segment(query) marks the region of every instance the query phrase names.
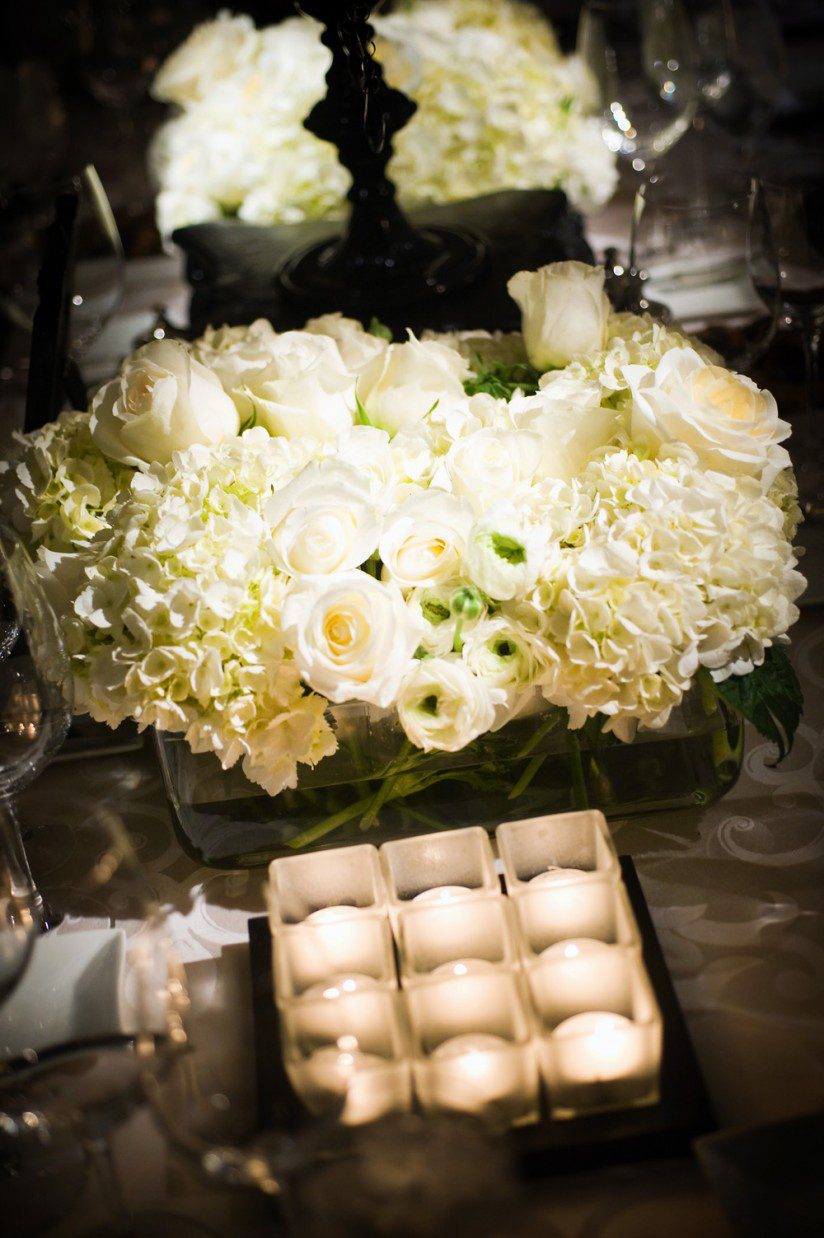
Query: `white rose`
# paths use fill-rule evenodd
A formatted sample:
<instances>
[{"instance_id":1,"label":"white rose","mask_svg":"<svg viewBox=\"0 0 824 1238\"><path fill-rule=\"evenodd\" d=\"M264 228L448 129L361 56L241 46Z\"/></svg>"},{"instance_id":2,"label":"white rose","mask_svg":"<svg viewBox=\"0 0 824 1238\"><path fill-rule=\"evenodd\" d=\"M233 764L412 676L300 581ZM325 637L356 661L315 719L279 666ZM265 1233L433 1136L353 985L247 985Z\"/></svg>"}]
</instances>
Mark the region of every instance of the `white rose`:
<instances>
[{"instance_id":1,"label":"white rose","mask_svg":"<svg viewBox=\"0 0 824 1238\"><path fill-rule=\"evenodd\" d=\"M466 502L447 494L429 490L409 498L391 513L380 539L379 554L384 566L384 578L392 578L403 590L441 583L458 574L473 519L472 510Z\"/></svg>"},{"instance_id":2,"label":"white rose","mask_svg":"<svg viewBox=\"0 0 824 1238\"><path fill-rule=\"evenodd\" d=\"M327 580L300 583L287 595L282 614L284 636L292 650L303 679L310 687L336 703L356 698L383 708L392 705L419 641L419 630L397 587L391 583L380 583L363 571L350 571Z\"/></svg>"},{"instance_id":3,"label":"white rose","mask_svg":"<svg viewBox=\"0 0 824 1238\"><path fill-rule=\"evenodd\" d=\"M576 356L589 355L605 348L610 305L604 289L604 270L581 262L565 261L547 265L536 271L520 271L508 281L508 291L522 311L522 326L527 354L532 365L540 371L563 367Z\"/></svg>"},{"instance_id":4,"label":"white rose","mask_svg":"<svg viewBox=\"0 0 824 1238\"><path fill-rule=\"evenodd\" d=\"M476 522L471 531L464 560L464 573L477 586L492 599L500 601L523 597L536 582L546 551L546 536L539 526L532 526L523 518L511 503L497 503Z\"/></svg>"},{"instance_id":5,"label":"white rose","mask_svg":"<svg viewBox=\"0 0 824 1238\"><path fill-rule=\"evenodd\" d=\"M243 420L248 419L253 410L253 403L241 388L251 385L274 360L277 336L270 322L264 319L259 319L247 326L208 328L201 337L192 344L192 355L216 374L224 389L233 399Z\"/></svg>"},{"instance_id":6,"label":"white rose","mask_svg":"<svg viewBox=\"0 0 824 1238\"><path fill-rule=\"evenodd\" d=\"M378 545L379 527L372 501L369 480L349 465L329 460L310 464L291 482L269 500L264 514L272 529L272 547L275 560L281 570L295 576L322 576L355 568L367 560Z\"/></svg>"},{"instance_id":7,"label":"white rose","mask_svg":"<svg viewBox=\"0 0 824 1238\"><path fill-rule=\"evenodd\" d=\"M334 441L353 425L355 404L355 379L344 367L337 345L327 337L294 331L278 335L273 345L274 355L272 362L245 390L252 402L259 422L274 435L315 438L320 441Z\"/></svg>"},{"instance_id":8,"label":"white rose","mask_svg":"<svg viewBox=\"0 0 824 1238\"><path fill-rule=\"evenodd\" d=\"M361 372L367 364L383 354L388 347L388 341L367 331L359 321L343 316L339 311L311 319L306 324L304 330L312 334L322 335L332 339L336 342L345 366L353 374Z\"/></svg>"},{"instance_id":9,"label":"white rose","mask_svg":"<svg viewBox=\"0 0 824 1238\"><path fill-rule=\"evenodd\" d=\"M394 481L394 470L389 437L385 432L373 427L362 425L354 425L342 435L332 449L337 460L351 465L368 480L374 500L379 507L384 508L389 500L389 494Z\"/></svg>"},{"instance_id":10,"label":"white rose","mask_svg":"<svg viewBox=\"0 0 824 1238\"><path fill-rule=\"evenodd\" d=\"M692 348L675 348L666 353L655 370L642 366L626 366L624 370L633 398L631 430L633 437L657 444L681 441L693 448L706 466L724 473L760 476L770 464L770 485L780 467L790 464L787 452L775 446L790 435L790 426L779 419L776 401L769 392L760 390L750 379L706 362Z\"/></svg>"},{"instance_id":11,"label":"white rose","mask_svg":"<svg viewBox=\"0 0 824 1238\"><path fill-rule=\"evenodd\" d=\"M596 449L608 443L616 434L621 424L621 415L613 409L603 408L588 390L577 396L571 392L567 399L550 387L528 397L516 397L511 401L510 414L516 425L532 432L539 443L534 462L534 473L541 477L570 481L579 475Z\"/></svg>"},{"instance_id":12,"label":"white rose","mask_svg":"<svg viewBox=\"0 0 824 1238\"><path fill-rule=\"evenodd\" d=\"M185 106L201 100L223 79L230 78L253 61L259 46L259 37L252 20L247 16L232 16L224 12L215 20L198 25L184 43L171 54L161 67L152 83L151 92L155 99Z\"/></svg>"},{"instance_id":13,"label":"white rose","mask_svg":"<svg viewBox=\"0 0 824 1238\"><path fill-rule=\"evenodd\" d=\"M455 441L447 456L447 466L454 494L466 497L478 514L497 499L511 499L529 486L540 464L543 444L541 436L524 430L483 429Z\"/></svg>"},{"instance_id":14,"label":"white rose","mask_svg":"<svg viewBox=\"0 0 824 1238\"><path fill-rule=\"evenodd\" d=\"M215 446L236 436L239 431L239 417L234 404L212 372L191 356L185 344L171 340L158 340L146 344L124 362L119 376L103 386L91 403L90 429L95 444L105 455L135 467L143 463L168 463L174 452L184 450L196 444Z\"/></svg>"},{"instance_id":15,"label":"white rose","mask_svg":"<svg viewBox=\"0 0 824 1238\"><path fill-rule=\"evenodd\" d=\"M435 406L465 399L462 381L469 371L464 358L452 349L435 342L422 342L412 337L407 343L390 345L364 368L358 386L358 395L371 422L393 434L413 426L423 419Z\"/></svg>"},{"instance_id":16,"label":"white rose","mask_svg":"<svg viewBox=\"0 0 824 1238\"><path fill-rule=\"evenodd\" d=\"M474 676L460 660L448 658L432 658L418 661L403 683L397 704L399 720L409 740L424 751L439 750L452 752L457 751L492 727L495 720L494 697L488 685Z\"/></svg>"}]
</instances>

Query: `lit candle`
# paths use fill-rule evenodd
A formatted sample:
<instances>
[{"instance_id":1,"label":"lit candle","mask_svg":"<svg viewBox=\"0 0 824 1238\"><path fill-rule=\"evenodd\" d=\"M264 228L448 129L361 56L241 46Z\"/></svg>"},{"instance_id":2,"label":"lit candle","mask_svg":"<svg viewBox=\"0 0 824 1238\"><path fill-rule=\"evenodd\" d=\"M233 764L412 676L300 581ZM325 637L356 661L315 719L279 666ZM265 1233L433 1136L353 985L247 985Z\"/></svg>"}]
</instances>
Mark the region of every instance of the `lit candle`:
<instances>
[{"instance_id":1,"label":"lit candle","mask_svg":"<svg viewBox=\"0 0 824 1238\"><path fill-rule=\"evenodd\" d=\"M567 878L568 870L560 870L564 875L558 878L557 871L539 875L513 899L522 930L532 954L540 954L555 943L570 939L588 938L607 942L616 940L617 931L615 891L611 882L599 876L586 879Z\"/></svg>"},{"instance_id":2,"label":"lit candle","mask_svg":"<svg viewBox=\"0 0 824 1238\"><path fill-rule=\"evenodd\" d=\"M392 1110L408 1108L410 1101L410 1086L408 1066L405 1062L397 1062L360 1049L357 1037L344 1033L334 1044L315 1049L292 1073L293 1083L307 1107L316 1115L342 1106L341 1120L349 1125L371 1121Z\"/></svg>"},{"instance_id":3,"label":"lit candle","mask_svg":"<svg viewBox=\"0 0 824 1238\"><path fill-rule=\"evenodd\" d=\"M373 977L394 986L395 972L388 924L379 915L353 914L354 908L330 907L317 910L299 924L280 929L275 935L275 952L277 963L275 973L277 1001L281 1002L293 996L299 996L328 977L347 975Z\"/></svg>"},{"instance_id":4,"label":"lit candle","mask_svg":"<svg viewBox=\"0 0 824 1238\"><path fill-rule=\"evenodd\" d=\"M327 925L346 920L351 920L358 910L355 906L339 905L335 905L321 908L309 914L303 922L308 925Z\"/></svg>"},{"instance_id":5,"label":"lit candle","mask_svg":"<svg viewBox=\"0 0 824 1238\"><path fill-rule=\"evenodd\" d=\"M629 999L629 973L627 960L622 949L594 939L579 938L557 942L542 952L537 961L526 969L535 1007L543 1021L553 1026L576 1014L611 1006L620 1010Z\"/></svg>"},{"instance_id":6,"label":"lit candle","mask_svg":"<svg viewBox=\"0 0 824 1238\"><path fill-rule=\"evenodd\" d=\"M449 885L430 888L416 895L410 902L418 904L423 903L439 905L451 902L465 895L472 893L471 888L460 885Z\"/></svg>"},{"instance_id":7,"label":"lit candle","mask_svg":"<svg viewBox=\"0 0 824 1238\"><path fill-rule=\"evenodd\" d=\"M529 1100L529 1073L524 1058L528 1051L526 1047L514 1045L502 1037L488 1033L470 1032L450 1038L436 1048L430 1058L430 1095L436 1106L479 1113L491 1107L517 1111Z\"/></svg>"},{"instance_id":8,"label":"lit candle","mask_svg":"<svg viewBox=\"0 0 824 1238\"><path fill-rule=\"evenodd\" d=\"M552 1035L556 1042L563 1042L563 1081L568 1084L594 1084L618 1080L634 1074L643 1064L643 1043L639 1030L630 1019L618 1014L601 1011L589 1011L571 1017L556 1027Z\"/></svg>"},{"instance_id":9,"label":"lit candle","mask_svg":"<svg viewBox=\"0 0 824 1238\"><path fill-rule=\"evenodd\" d=\"M551 867L531 878L528 884L530 888L546 885L556 885L564 881L577 879L592 875L585 870L574 868Z\"/></svg>"},{"instance_id":10,"label":"lit candle","mask_svg":"<svg viewBox=\"0 0 824 1238\"><path fill-rule=\"evenodd\" d=\"M330 977L308 988L302 996L307 999L320 997L330 1001L351 994L381 987L380 982L374 978L366 975L349 974Z\"/></svg>"},{"instance_id":11,"label":"lit candle","mask_svg":"<svg viewBox=\"0 0 824 1238\"><path fill-rule=\"evenodd\" d=\"M559 941L542 951L539 957L541 961L557 959L574 960L595 954L602 954L611 949L610 945L599 940L583 938Z\"/></svg>"},{"instance_id":12,"label":"lit candle","mask_svg":"<svg viewBox=\"0 0 824 1238\"><path fill-rule=\"evenodd\" d=\"M431 974L435 976L444 975L458 977L463 977L469 975L475 975L496 970L496 965L488 960L473 958L468 958L443 963L435 968Z\"/></svg>"}]
</instances>

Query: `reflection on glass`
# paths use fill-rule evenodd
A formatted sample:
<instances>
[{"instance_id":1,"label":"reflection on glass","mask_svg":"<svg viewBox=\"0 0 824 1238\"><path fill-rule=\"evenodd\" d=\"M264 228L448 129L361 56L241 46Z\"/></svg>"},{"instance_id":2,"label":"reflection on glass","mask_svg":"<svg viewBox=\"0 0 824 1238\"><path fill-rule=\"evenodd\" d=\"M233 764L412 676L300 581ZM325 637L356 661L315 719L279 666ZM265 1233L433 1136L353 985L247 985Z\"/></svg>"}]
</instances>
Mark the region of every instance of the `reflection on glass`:
<instances>
[{"instance_id":1,"label":"reflection on glass","mask_svg":"<svg viewBox=\"0 0 824 1238\"><path fill-rule=\"evenodd\" d=\"M694 114L697 94L692 35L678 0L589 0L582 8L578 36L578 53L589 72L595 111L601 116L604 139L609 148L630 162L634 170L641 172L668 151L689 127Z\"/></svg>"}]
</instances>

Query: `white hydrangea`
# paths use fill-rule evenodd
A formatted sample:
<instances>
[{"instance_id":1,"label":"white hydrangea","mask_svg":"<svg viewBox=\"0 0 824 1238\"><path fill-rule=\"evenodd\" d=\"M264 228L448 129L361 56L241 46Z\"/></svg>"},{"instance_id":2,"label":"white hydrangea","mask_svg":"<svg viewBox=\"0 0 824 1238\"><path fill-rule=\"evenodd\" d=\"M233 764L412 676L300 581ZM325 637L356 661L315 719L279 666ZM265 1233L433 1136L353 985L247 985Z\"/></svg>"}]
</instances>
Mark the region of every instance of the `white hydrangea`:
<instances>
[{"instance_id":1,"label":"white hydrangea","mask_svg":"<svg viewBox=\"0 0 824 1238\"><path fill-rule=\"evenodd\" d=\"M510 337L485 336L482 351L449 334L393 345L336 314L313 320L305 331L275 332L269 323L209 330L179 355L205 370L204 389L236 412L247 404L260 423L229 438L159 455L147 430L146 454L131 467L106 457L92 438L90 413L72 412L29 436L18 435L0 473L4 507L30 543L63 627L74 669L77 707L114 726L125 718L181 733L196 752L211 752L275 794L336 747L327 706L352 699L394 712L413 745L452 752L544 699L567 710L573 728L598 714L618 737L629 739L637 726L662 727L700 671L719 681L758 667L770 645L787 641L804 584L791 543L800 518L793 472L781 467L785 428L772 400L678 335L642 318L610 314L606 348L544 375L532 375ZM168 381L129 358L133 400L166 442L180 434ZM200 396L193 385L185 415L200 416ZM518 365L502 388L488 379L497 362L499 375Z\"/></svg>"},{"instance_id":2,"label":"white hydrangea","mask_svg":"<svg viewBox=\"0 0 824 1238\"><path fill-rule=\"evenodd\" d=\"M396 136L390 174L407 200L445 202L505 189L561 186L576 206L585 210L609 199L617 181L615 161L601 138L600 123L586 116L588 81L579 61L561 56L549 24L538 10L519 0L413 0L392 13L373 15L378 55L389 83L407 91L419 106L413 118ZM248 18L226 14L198 27L161 67L153 85L154 96L181 109L158 132L149 157L159 189L157 208L160 231L167 236L177 227L233 213L252 224L290 223L341 212L350 181L332 146L309 134L302 122L324 93L329 57L316 22L298 16L257 32Z\"/></svg>"},{"instance_id":3,"label":"white hydrangea","mask_svg":"<svg viewBox=\"0 0 824 1238\"><path fill-rule=\"evenodd\" d=\"M279 619L290 581L276 570L265 514L266 503L306 462L302 449L257 429L213 450L197 447L175 456L170 465L133 476L132 484L108 514L107 527L82 556L82 584L64 624L75 673L79 707L113 727L129 716L144 726L182 732L195 751L213 751L227 768L242 758L244 771L273 794L296 783L298 762L314 764L337 746L324 715L327 701L304 688L297 668L287 655Z\"/></svg>"},{"instance_id":4,"label":"white hydrangea","mask_svg":"<svg viewBox=\"0 0 824 1238\"><path fill-rule=\"evenodd\" d=\"M29 435L15 433L8 459L0 461L0 495L3 509L9 519L35 543L55 551L67 551L84 546L99 532L106 528L106 518L120 490L131 479L132 470L103 455L92 441L88 413L67 411L58 420Z\"/></svg>"}]
</instances>

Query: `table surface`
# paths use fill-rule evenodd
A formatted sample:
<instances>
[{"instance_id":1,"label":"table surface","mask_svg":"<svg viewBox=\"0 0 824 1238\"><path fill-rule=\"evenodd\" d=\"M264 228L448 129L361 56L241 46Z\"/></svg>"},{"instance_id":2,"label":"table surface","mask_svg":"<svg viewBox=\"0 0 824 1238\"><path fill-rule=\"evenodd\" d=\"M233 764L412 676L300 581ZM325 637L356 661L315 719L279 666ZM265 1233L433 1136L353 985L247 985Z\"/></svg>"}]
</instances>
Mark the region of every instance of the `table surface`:
<instances>
[{"instance_id":1,"label":"table surface","mask_svg":"<svg viewBox=\"0 0 824 1238\"><path fill-rule=\"evenodd\" d=\"M724 800L703 810L656 814L613 823L618 850L633 855L722 1129L783 1119L824 1107L824 754L820 740L824 719L824 627L820 608L806 609L794 634L792 657L805 691L806 707L793 752L779 768L772 768L773 749L750 730L741 780ZM118 905L92 907L71 901L85 857L79 827L101 803L122 814L158 898L172 908L171 926L183 962L214 980L217 1006L227 970L242 966L248 917L262 910L263 871L226 872L200 866L181 851L174 835L154 752L148 743L141 752L53 764L21 800L33 867L46 892L74 909L57 931L68 933L118 920ZM510 1232L602 1238L636 1238L641 1234L728 1235L729 1223L694 1162L687 1159L555 1179L524 1199L524 1217ZM207 1220L213 1230L243 1236L272 1231L260 1199L218 1190L182 1170L146 1113L137 1113L113 1139L126 1200ZM91 377L111 372L113 361L152 321L151 307L163 302L173 318L185 319L185 293L174 258L158 258L131 264L125 302L90 359ZM222 1008L216 1045L228 1075L252 1052L245 1014L236 1008ZM104 1215L101 1201L90 1187L52 1233L58 1238L83 1234ZM597 239L599 247L611 240L608 227Z\"/></svg>"}]
</instances>

